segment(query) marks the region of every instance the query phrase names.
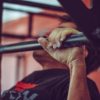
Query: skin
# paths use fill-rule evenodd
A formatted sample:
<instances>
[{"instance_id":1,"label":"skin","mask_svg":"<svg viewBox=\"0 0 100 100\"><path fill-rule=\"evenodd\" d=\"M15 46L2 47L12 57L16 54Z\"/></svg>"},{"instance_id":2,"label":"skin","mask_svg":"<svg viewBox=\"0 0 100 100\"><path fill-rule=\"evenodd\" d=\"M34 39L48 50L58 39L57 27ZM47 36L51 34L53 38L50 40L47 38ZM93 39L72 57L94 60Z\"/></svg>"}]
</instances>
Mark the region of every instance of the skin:
<instances>
[{"instance_id":1,"label":"skin","mask_svg":"<svg viewBox=\"0 0 100 100\"><path fill-rule=\"evenodd\" d=\"M51 69L56 68L65 69L69 69L70 71L70 82L68 96L66 99L67 100L91 100L89 93L88 86L87 87L86 70L85 58L88 54L88 53L85 47L85 46L69 48L60 49L61 44L64 39L68 36L72 34L80 33L79 32L79 31L75 29L77 29L77 25L75 23L71 22L68 22L64 23L59 26L61 28L57 28L52 31L48 37L48 40L44 38L39 38L38 41L44 49L45 50L34 51L33 55L36 60L42 65L43 69Z\"/></svg>"}]
</instances>

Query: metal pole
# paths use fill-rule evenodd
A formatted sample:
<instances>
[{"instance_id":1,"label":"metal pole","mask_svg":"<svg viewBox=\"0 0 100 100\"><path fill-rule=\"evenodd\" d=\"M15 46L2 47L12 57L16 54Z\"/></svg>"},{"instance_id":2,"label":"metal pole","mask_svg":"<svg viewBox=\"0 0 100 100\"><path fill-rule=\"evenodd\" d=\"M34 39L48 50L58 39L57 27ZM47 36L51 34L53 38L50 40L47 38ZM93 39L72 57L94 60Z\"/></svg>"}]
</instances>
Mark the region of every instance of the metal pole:
<instances>
[{"instance_id":1,"label":"metal pole","mask_svg":"<svg viewBox=\"0 0 100 100\"><path fill-rule=\"evenodd\" d=\"M26 51L35 50L42 49L41 45L36 41L26 41L28 42L23 42L9 45L4 45L0 46L0 53L8 53L19 52ZM61 48L66 47L78 46L89 43L89 42L85 36L81 34L76 34L78 35L73 35L68 38L68 39L63 42Z\"/></svg>"},{"instance_id":2,"label":"metal pole","mask_svg":"<svg viewBox=\"0 0 100 100\"><path fill-rule=\"evenodd\" d=\"M31 37L32 37L32 14L29 14L29 18L28 29L28 35L26 36Z\"/></svg>"},{"instance_id":3,"label":"metal pole","mask_svg":"<svg viewBox=\"0 0 100 100\"><path fill-rule=\"evenodd\" d=\"M52 14L43 12L39 13L41 12L37 13L32 11L28 11L27 9L27 11L23 9L19 9L6 7L3 7L3 9L10 11L15 11L27 13L36 15L41 16L45 16L53 18L61 18L60 15Z\"/></svg>"},{"instance_id":4,"label":"metal pole","mask_svg":"<svg viewBox=\"0 0 100 100\"><path fill-rule=\"evenodd\" d=\"M26 1L18 0L5 0L6 3L9 3L21 5L33 7L36 7L50 10L61 11L61 12L64 11L62 7L56 6L45 4L33 2Z\"/></svg>"}]
</instances>

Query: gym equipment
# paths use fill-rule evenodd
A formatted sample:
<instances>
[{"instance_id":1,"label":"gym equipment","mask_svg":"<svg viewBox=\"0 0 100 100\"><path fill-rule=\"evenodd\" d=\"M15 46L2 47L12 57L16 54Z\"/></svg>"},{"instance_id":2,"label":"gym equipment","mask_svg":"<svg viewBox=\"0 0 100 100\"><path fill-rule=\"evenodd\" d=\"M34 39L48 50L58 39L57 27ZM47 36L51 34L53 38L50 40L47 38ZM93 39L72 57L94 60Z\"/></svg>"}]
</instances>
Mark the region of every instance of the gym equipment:
<instances>
[{"instance_id":1,"label":"gym equipment","mask_svg":"<svg viewBox=\"0 0 100 100\"><path fill-rule=\"evenodd\" d=\"M28 42L23 42L14 44L6 45L1 45L0 48L0 54L3 53L11 53L15 52L30 51L35 50L42 49L41 45L36 41L26 41ZM66 38L65 40L62 44L61 48L66 48L74 46L79 46L85 44L89 44L90 43L86 37L81 33L82 34L73 35L69 36L66 41Z\"/></svg>"}]
</instances>

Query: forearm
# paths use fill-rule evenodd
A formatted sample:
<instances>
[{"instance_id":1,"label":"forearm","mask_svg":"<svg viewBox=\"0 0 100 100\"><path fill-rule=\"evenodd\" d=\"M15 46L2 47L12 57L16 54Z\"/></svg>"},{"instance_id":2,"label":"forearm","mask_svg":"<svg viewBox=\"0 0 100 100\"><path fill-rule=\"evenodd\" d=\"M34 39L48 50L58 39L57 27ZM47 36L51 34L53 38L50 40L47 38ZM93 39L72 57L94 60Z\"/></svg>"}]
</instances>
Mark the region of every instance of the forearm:
<instances>
[{"instance_id":1,"label":"forearm","mask_svg":"<svg viewBox=\"0 0 100 100\"><path fill-rule=\"evenodd\" d=\"M70 74L71 74L70 81L69 89L68 96L67 100L91 100L90 97L88 88L87 83L86 74L86 70L85 63L84 62L80 63L82 62L78 63L75 62L78 62L77 61L73 62L71 66L70 67L72 68Z\"/></svg>"}]
</instances>

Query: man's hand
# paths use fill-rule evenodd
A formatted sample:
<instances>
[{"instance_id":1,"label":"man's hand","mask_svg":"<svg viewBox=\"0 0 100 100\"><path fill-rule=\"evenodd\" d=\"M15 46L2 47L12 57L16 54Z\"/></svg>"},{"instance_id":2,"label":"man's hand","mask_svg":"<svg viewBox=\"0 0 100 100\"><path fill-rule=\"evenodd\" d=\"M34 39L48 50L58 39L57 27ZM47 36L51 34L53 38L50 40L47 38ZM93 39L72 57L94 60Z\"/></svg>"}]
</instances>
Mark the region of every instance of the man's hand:
<instances>
[{"instance_id":1,"label":"man's hand","mask_svg":"<svg viewBox=\"0 0 100 100\"><path fill-rule=\"evenodd\" d=\"M70 35L74 34L78 34L79 32L78 30L71 28L56 28L56 29L52 31L48 37L48 40L44 38L39 38L38 41L44 49L44 50L48 52L49 54L50 55L55 59L60 62L67 65L71 65L69 64L72 63L74 61L79 60L83 60L84 58L84 47L77 47L67 48L61 49L60 47L62 43L62 41Z\"/></svg>"},{"instance_id":2,"label":"man's hand","mask_svg":"<svg viewBox=\"0 0 100 100\"><path fill-rule=\"evenodd\" d=\"M41 45L44 49L45 50L55 59L60 62L67 65L69 67L70 73L70 81L68 95L66 99L67 100L91 100L90 97L88 88L87 83L86 77L86 73L85 56L85 48L84 48L85 46L80 47L76 47L60 49L61 44L64 39L68 36L72 34L77 34L80 32L75 29L71 28L59 28L55 29L49 36L47 41L45 38L39 38L39 40L38 40Z\"/></svg>"}]
</instances>

